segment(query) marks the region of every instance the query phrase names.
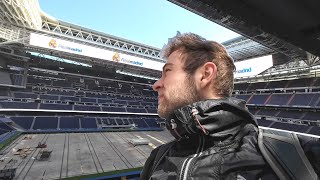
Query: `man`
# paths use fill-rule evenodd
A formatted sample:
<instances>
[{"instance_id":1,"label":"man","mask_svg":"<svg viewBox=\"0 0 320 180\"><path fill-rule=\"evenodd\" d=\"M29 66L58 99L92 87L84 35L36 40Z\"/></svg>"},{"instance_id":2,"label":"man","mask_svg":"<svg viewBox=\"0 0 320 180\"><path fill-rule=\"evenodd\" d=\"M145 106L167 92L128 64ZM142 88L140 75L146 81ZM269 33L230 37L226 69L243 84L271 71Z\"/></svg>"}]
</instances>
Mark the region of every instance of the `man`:
<instances>
[{"instance_id":1,"label":"man","mask_svg":"<svg viewBox=\"0 0 320 180\"><path fill-rule=\"evenodd\" d=\"M153 86L154 90L158 92L158 113L160 117L166 119L167 128L176 140L161 146L152 151L150 156L147 160L141 175L141 179L216 179L278 179L276 175L264 158L258 147L258 128L256 120L246 109L245 102L231 97L233 90L233 72L235 68L232 58L228 54L223 46L213 41L208 41L197 35L189 33L175 36L163 50L163 56L167 61L163 68L162 77ZM319 158L314 158L319 168ZM311 150L310 156L315 156Z\"/></svg>"}]
</instances>

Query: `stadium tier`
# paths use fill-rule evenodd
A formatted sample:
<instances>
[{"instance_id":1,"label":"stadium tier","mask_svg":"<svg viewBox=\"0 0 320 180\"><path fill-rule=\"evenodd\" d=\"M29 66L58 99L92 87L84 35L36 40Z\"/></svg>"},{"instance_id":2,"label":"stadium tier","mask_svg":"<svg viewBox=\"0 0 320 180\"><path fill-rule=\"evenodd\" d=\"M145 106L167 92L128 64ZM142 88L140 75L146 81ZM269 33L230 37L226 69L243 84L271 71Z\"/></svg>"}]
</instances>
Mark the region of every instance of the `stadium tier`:
<instances>
[{"instance_id":1,"label":"stadium tier","mask_svg":"<svg viewBox=\"0 0 320 180\"><path fill-rule=\"evenodd\" d=\"M157 108L157 98L150 85L144 84L132 83L115 80L76 75L67 75L62 73L54 75L45 72L33 71L29 71L27 81L27 85L25 89L20 89L12 90L8 93L7 97L3 96L0 100L1 109L14 109L20 114L15 116L6 116L26 131L43 130L99 130L129 128L151 130L159 129L162 121L156 116ZM36 111L45 113L54 110L55 116L25 116L24 114ZM87 117L75 117L69 113L76 113ZM97 117L97 112L101 113Z\"/></svg>"},{"instance_id":2,"label":"stadium tier","mask_svg":"<svg viewBox=\"0 0 320 180\"><path fill-rule=\"evenodd\" d=\"M302 78L298 79L277 81L271 81L252 83L245 83L235 84L235 89L234 96L247 102L248 109L257 118L259 125L267 127L288 130L305 133L309 133L319 135L320 131L320 105L319 78Z\"/></svg>"},{"instance_id":3,"label":"stadium tier","mask_svg":"<svg viewBox=\"0 0 320 180\"><path fill-rule=\"evenodd\" d=\"M28 71L27 85L25 89L12 89L7 96L0 99L0 104L2 109L15 109L16 114L9 113L5 115L23 129L30 132L39 131L97 131L115 129L124 129L129 128L149 130L160 129L161 125L164 122L156 116L157 110L157 97L150 84L133 83L120 80L75 74L53 73L49 71L32 69ZM292 80L237 84L235 86L234 96L247 102L248 109L257 117L258 121L263 126L282 128L281 123L291 123L286 129L297 126L291 130L299 130L299 132L319 134L320 100L320 92L312 92L318 90L317 78L305 78ZM29 115L33 111L43 112L41 115ZM285 84L290 85L289 87L278 89ZM72 113L78 113L83 117L76 117ZM47 115L45 114L53 111L54 115ZM302 85L298 82L309 82Z\"/></svg>"}]
</instances>

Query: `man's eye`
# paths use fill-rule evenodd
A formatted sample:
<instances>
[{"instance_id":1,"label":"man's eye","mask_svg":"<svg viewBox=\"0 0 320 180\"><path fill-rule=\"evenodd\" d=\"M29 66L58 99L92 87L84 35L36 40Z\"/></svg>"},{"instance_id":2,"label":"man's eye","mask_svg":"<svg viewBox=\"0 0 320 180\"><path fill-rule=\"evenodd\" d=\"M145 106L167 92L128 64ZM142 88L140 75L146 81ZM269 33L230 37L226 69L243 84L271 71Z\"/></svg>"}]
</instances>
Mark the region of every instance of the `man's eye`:
<instances>
[{"instance_id":1,"label":"man's eye","mask_svg":"<svg viewBox=\"0 0 320 180\"><path fill-rule=\"evenodd\" d=\"M165 72L172 71L170 69L166 69Z\"/></svg>"}]
</instances>

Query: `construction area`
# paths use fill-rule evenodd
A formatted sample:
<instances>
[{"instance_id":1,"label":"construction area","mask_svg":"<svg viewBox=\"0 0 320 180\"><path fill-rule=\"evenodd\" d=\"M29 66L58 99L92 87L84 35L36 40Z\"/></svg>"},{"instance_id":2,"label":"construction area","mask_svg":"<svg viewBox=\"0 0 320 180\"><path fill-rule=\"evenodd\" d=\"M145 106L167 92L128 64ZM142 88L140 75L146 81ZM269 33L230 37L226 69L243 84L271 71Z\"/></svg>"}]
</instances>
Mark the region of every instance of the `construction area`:
<instances>
[{"instance_id":1,"label":"construction area","mask_svg":"<svg viewBox=\"0 0 320 180\"><path fill-rule=\"evenodd\" d=\"M0 178L29 180L40 179L60 179L95 174L101 174L126 170L141 168L144 164L151 151L156 147L172 140L171 135L166 131L137 131L135 132L122 132L78 133L37 134L23 134L5 148L0 151Z\"/></svg>"}]
</instances>

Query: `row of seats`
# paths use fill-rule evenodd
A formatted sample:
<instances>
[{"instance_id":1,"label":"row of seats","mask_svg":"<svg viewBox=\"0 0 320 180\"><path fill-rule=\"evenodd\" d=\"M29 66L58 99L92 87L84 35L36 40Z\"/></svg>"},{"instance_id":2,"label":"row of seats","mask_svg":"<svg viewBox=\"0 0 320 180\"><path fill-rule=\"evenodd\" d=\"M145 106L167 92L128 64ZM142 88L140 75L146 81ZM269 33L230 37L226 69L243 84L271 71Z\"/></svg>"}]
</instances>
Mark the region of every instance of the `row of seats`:
<instances>
[{"instance_id":1,"label":"row of seats","mask_svg":"<svg viewBox=\"0 0 320 180\"><path fill-rule=\"evenodd\" d=\"M97 129L110 126L115 127L123 125L133 125L138 128L160 128L160 123L163 122L161 119L155 118L143 118L121 117L71 117L63 117L41 116L36 117L32 116L17 116L13 117L9 117L12 121L26 130L55 130L59 129L62 130L91 129ZM316 126L310 126L293 124L281 122L271 121L270 120L258 119L258 124L261 126L281 129L311 134L320 135L320 127ZM6 134L13 132L13 129L5 123L0 123L0 127L3 132L1 137L6 137Z\"/></svg>"},{"instance_id":2,"label":"row of seats","mask_svg":"<svg viewBox=\"0 0 320 180\"><path fill-rule=\"evenodd\" d=\"M104 118L98 117L80 117L72 116L68 117L40 116L36 117L32 116L15 116L10 118L11 120L26 130L38 130L61 129L98 129L102 127L106 127L110 126L114 127L124 125L133 125L137 128L160 128L160 123L156 123L162 121L157 118L150 118L146 117L142 118L118 117L102 117Z\"/></svg>"},{"instance_id":3,"label":"row of seats","mask_svg":"<svg viewBox=\"0 0 320 180\"><path fill-rule=\"evenodd\" d=\"M254 115L258 116L262 116L277 117L294 119L309 120L315 121L319 120L320 122L320 111L312 112L314 111L309 111L291 110L286 110L272 109L258 108L253 108L249 106L249 111Z\"/></svg>"},{"instance_id":4,"label":"row of seats","mask_svg":"<svg viewBox=\"0 0 320 180\"><path fill-rule=\"evenodd\" d=\"M121 112L142 113L157 113L157 109L154 107L148 106L142 107L144 106L122 106L112 105L114 106L106 105L74 105L68 104L46 103L27 102L11 101L0 101L0 107L6 109L30 109L61 110L66 110L73 111L71 110L82 111L94 111L115 112Z\"/></svg>"},{"instance_id":5,"label":"row of seats","mask_svg":"<svg viewBox=\"0 0 320 180\"><path fill-rule=\"evenodd\" d=\"M320 79L318 78L303 78L299 79L290 80L274 81L265 82L249 83L239 83L235 84L235 90L244 91L254 91L258 89L267 89L286 88L305 87L319 87L320 85Z\"/></svg>"},{"instance_id":6,"label":"row of seats","mask_svg":"<svg viewBox=\"0 0 320 180\"><path fill-rule=\"evenodd\" d=\"M81 102L85 104L87 103L91 105L75 105L51 103L52 104L42 103L40 105L40 109L73 110L86 110L101 111L106 111L111 108L108 106L102 108L96 105L106 104L110 104L116 106L121 106L117 111L123 112L140 111L138 112L147 113L143 110L132 110L135 109L144 109L144 107L148 107L148 109L156 111L157 103L154 99L150 102L142 101L134 101L134 99L128 100L107 99L97 98L83 98L71 96L61 96L43 95L39 95L41 97L45 99L46 98L53 101L57 100L64 101ZM247 101L248 104L263 105L274 105L297 106L320 106L320 93L280 93L278 94L254 94L236 95L236 97ZM2 108L16 108L37 109L37 103L29 103L27 104L18 102L17 104L10 102L1 102ZM16 98L28 98L32 99L39 97L35 94L31 93L25 93L17 92L14 93ZM124 108L128 106L129 111ZM130 99L128 96L126 99Z\"/></svg>"},{"instance_id":7,"label":"row of seats","mask_svg":"<svg viewBox=\"0 0 320 180\"><path fill-rule=\"evenodd\" d=\"M85 90L93 90L103 92L112 93L127 94L131 94L149 96L155 96L155 92L153 91L151 86L147 85L130 84L126 83L119 83L115 81L100 81L92 79L90 79L78 80L82 78L78 78L76 81L73 77L70 81L66 76L66 79L52 79L48 77L43 77L41 78L33 76L28 76L27 83L33 85L49 87L66 88L68 89L77 88ZM73 94L69 94L67 95L71 95Z\"/></svg>"},{"instance_id":8,"label":"row of seats","mask_svg":"<svg viewBox=\"0 0 320 180\"><path fill-rule=\"evenodd\" d=\"M40 95L30 92L32 93L26 92L14 92L14 98L27 99L38 99L42 100L61 101L65 101L89 103L102 103L115 104L126 105L147 106L157 106L157 100L153 99L137 99L133 97L127 96L129 97L125 97L109 96L104 94L96 95L91 95L88 93L86 93L86 97L82 97L68 96L56 94L57 95L45 94L40 94Z\"/></svg>"},{"instance_id":9,"label":"row of seats","mask_svg":"<svg viewBox=\"0 0 320 180\"><path fill-rule=\"evenodd\" d=\"M283 122L269 121L271 120L258 119L258 124L261 126L272 128L285 130L298 132L310 134L316 135L320 135L320 127L316 126L312 126L302 125L287 123Z\"/></svg>"},{"instance_id":10,"label":"row of seats","mask_svg":"<svg viewBox=\"0 0 320 180\"><path fill-rule=\"evenodd\" d=\"M247 101L247 104L266 105L278 105L299 106L320 106L320 93L275 93L273 94L246 94L236 95L234 96L238 98Z\"/></svg>"},{"instance_id":11,"label":"row of seats","mask_svg":"<svg viewBox=\"0 0 320 180\"><path fill-rule=\"evenodd\" d=\"M99 80L91 78L83 77L78 77L70 75L56 74L46 74L45 72L41 72L29 71L30 76L28 78L28 82L34 84L40 84L59 87L72 87L76 83L82 83L87 85L93 87L103 86L113 88L136 89L142 90L148 88L151 90L150 86L147 86L116 81L106 80ZM277 81L273 81L250 83L235 83L235 90L248 91L259 89L268 89L283 88L306 87L320 87L320 80L317 78L301 78L299 79L287 80ZM47 77L53 78L51 79Z\"/></svg>"}]
</instances>

